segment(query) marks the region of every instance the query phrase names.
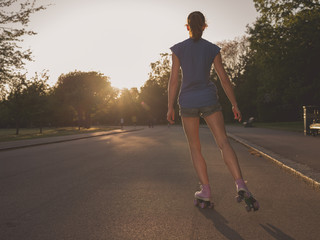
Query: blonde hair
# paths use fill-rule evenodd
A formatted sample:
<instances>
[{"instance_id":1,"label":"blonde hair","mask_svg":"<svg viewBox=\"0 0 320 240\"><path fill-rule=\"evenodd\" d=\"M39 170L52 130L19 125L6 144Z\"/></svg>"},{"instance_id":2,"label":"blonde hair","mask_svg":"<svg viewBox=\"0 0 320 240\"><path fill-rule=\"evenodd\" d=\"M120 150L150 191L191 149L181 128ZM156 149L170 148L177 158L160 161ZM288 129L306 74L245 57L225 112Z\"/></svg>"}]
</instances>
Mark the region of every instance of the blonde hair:
<instances>
[{"instance_id":1,"label":"blonde hair","mask_svg":"<svg viewBox=\"0 0 320 240\"><path fill-rule=\"evenodd\" d=\"M195 11L195 12L190 13L187 19L188 25L190 29L191 37L194 41L198 41L202 36L202 34L204 30L207 26L205 18L203 14L199 11Z\"/></svg>"}]
</instances>

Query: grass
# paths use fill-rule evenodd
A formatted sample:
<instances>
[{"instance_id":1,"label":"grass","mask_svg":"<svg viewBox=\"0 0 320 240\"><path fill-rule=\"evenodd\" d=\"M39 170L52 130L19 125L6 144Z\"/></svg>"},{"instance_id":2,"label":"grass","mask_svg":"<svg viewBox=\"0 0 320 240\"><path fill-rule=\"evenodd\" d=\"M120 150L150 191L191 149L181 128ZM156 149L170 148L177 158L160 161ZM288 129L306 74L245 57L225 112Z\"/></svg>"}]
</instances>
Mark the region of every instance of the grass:
<instances>
[{"instance_id":1,"label":"grass","mask_svg":"<svg viewBox=\"0 0 320 240\"><path fill-rule=\"evenodd\" d=\"M301 121L297 122L273 122L269 123L255 122L253 124L254 127L267 128L279 130L289 131L298 132L303 132L304 130L304 123Z\"/></svg>"},{"instance_id":2,"label":"grass","mask_svg":"<svg viewBox=\"0 0 320 240\"><path fill-rule=\"evenodd\" d=\"M79 134L94 132L105 131L109 131L118 128L116 127L100 126L96 126L89 129L82 128L79 132L78 127L49 128L43 128L43 132L41 135L38 128L21 128L19 134L20 135L15 135L15 129L0 129L0 142L10 141L31 139L56 136L61 136ZM302 121L297 122L274 122L270 123L254 122L253 125L254 127L267 128L279 130L291 131L298 132L304 132L304 126Z\"/></svg>"},{"instance_id":3,"label":"grass","mask_svg":"<svg viewBox=\"0 0 320 240\"><path fill-rule=\"evenodd\" d=\"M91 127L90 129L86 129L82 128L81 130L78 130L78 127L74 127L52 128L43 128L42 133L41 135L39 129L40 128L21 128L19 132L19 135L15 135L16 130L14 129L0 129L0 142L10 141L21 140L31 139L47 137L60 136L79 134L95 132L102 131L109 131L118 128L114 127L101 126L97 126L95 127Z\"/></svg>"},{"instance_id":4,"label":"grass","mask_svg":"<svg viewBox=\"0 0 320 240\"><path fill-rule=\"evenodd\" d=\"M295 132L304 132L304 125L303 121L298 121L294 122L253 122L253 127L266 128L278 130L288 131ZM235 125L240 126L239 123L226 123L229 125Z\"/></svg>"}]
</instances>

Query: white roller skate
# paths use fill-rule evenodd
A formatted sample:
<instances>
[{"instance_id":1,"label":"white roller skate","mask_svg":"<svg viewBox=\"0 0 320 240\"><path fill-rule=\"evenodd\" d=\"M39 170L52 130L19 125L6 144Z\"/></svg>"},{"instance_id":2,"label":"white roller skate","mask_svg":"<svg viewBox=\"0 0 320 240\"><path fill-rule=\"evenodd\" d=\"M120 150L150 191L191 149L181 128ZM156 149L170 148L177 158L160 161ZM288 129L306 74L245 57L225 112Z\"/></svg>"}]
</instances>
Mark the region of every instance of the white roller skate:
<instances>
[{"instance_id":1,"label":"white roller skate","mask_svg":"<svg viewBox=\"0 0 320 240\"><path fill-rule=\"evenodd\" d=\"M245 183L242 179L238 179L240 180L236 180L236 184L237 190L238 195L236 197L236 201L239 203L243 201L243 199L246 205L245 207L248 212L249 212L253 209L255 211L259 210L259 207L260 209L259 203L248 190Z\"/></svg>"},{"instance_id":2,"label":"white roller skate","mask_svg":"<svg viewBox=\"0 0 320 240\"><path fill-rule=\"evenodd\" d=\"M195 194L194 205L197 206L201 207L203 209L207 207L209 208L213 208L214 206L214 205L211 198L211 192L210 185L200 185L201 190L196 192Z\"/></svg>"}]
</instances>

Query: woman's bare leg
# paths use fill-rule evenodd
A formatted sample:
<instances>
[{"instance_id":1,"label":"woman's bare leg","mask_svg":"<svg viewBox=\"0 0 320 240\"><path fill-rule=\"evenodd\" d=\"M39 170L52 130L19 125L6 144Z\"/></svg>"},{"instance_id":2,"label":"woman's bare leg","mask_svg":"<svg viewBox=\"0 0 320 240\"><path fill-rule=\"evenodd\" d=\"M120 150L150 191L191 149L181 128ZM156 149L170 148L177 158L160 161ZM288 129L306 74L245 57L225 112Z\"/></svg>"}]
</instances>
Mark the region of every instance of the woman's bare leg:
<instances>
[{"instance_id":1,"label":"woman's bare leg","mask_svg":"<svg viewBox=\"0 0 320 240\"><path fill-rule=\"evenodd\" d=\"M205 161L201 153L201 146L199 136L199 118L197 117L182 117L182 120L184 129L189 145L190 152L194 167L201 183L203 185L209 184L208 176L207 171L207 166Z\"/></svg>"},{"instance_id":2,"label":"woman's bare leg","mask_svg":"<svg viewBox=\"0 0 320 240\"><path fill-rule=\"evenodd\" d=\"M212 114L206 117L205 116L205 120L210 129L213 134L217 144L219 147L221 151L222 156L226 164L234 179L235 180L242 179L242 175L241 171L236 154L235 153L229 142L226 134L223 116L221 111Z\"/></svg>"}]
</instances>

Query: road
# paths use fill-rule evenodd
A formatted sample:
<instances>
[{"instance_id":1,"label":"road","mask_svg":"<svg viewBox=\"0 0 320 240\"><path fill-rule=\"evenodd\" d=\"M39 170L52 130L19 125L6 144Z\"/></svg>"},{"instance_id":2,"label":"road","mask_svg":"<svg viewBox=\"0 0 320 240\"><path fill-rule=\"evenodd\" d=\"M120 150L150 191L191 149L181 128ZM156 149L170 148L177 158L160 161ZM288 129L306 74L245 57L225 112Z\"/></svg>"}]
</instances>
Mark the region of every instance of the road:
<instances>
[{"instance_id":1,"label":"road","mask_svg":"<svg viewBox=\"0 0 320 240\"><path fill-rule=\"evenodd\" d=\"M247 213L243 204L236 203L234 183L207 128L200 128L203 155L207 159L209 175L214 194L215 210L197 208L193 206L193 194L198 188L198 184L189 155L187 144L181 127L175 126L170 128L164 127L146 128L140 131L98 137L0 152L0 240L45 240L132 239L227 239L231 240L254 239L273 239L282 240L319 239L320 201L320 191L316 191L294 176L282 170L268 160L250 153L248 149L236 142L230 140L238 156L248 186L260 203L261 209L257 212Z\"/></svg>"}]
</instances>

